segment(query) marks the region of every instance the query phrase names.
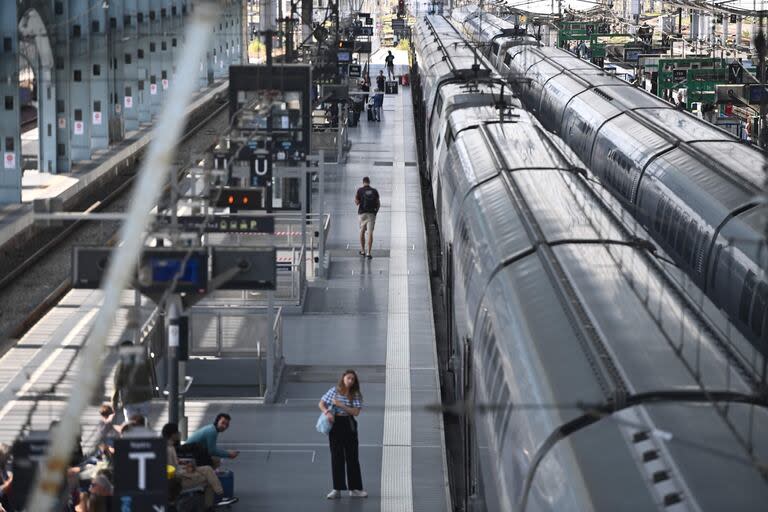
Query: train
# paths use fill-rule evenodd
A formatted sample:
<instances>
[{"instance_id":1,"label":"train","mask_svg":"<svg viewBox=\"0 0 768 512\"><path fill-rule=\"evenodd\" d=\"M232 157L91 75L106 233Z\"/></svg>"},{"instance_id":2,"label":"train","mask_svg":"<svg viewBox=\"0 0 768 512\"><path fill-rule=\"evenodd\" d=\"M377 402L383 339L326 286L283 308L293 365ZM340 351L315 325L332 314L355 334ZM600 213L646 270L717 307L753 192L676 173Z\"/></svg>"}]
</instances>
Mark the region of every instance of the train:
<instances>
[{"instance_id":1,"label":"train","mask_svg":"<svg viewBox=\"0 0 768 512\"><path fill-rule=\"evenodd\" d=\"M456 509L474 511L678 511L762 510L768 499L768 482L761 462L768 454L768 409L759 379L728 350L721 332L677 284L664 264L647 249L647 234L639 225L626 222L616 212L626 207L588 173L578 155L506 92L510 87L446 17L433 15L418 20L412 30L414 99L425 185L434 205L441 256L439 266L447 345L451 356L443 371L445 389L452 389L456 404L445 409L460 416L462 476L452 482Z\"/></svg>"},{"instance_id":2,"label":"train","mask_svg":"<svg viewBox=\"0 0 768 512\"><path fill-rule=\"evenodd\" d=\"M654 241L668 253L675 264L719 308L722 328L735 325L748 343L735 345L745 361L758 360L759 366L768 355L768 248L764 194L768 161L765 151L743 143L730 134L617 77L563 49L532 44L530 36L511 35L512 24L472 7L454 10L453 21L481 48L499 74L509 79L523 103L549 131L561 137L595 175L619 198L638 222L652 234Z\"/></svg>"}]
</instances>

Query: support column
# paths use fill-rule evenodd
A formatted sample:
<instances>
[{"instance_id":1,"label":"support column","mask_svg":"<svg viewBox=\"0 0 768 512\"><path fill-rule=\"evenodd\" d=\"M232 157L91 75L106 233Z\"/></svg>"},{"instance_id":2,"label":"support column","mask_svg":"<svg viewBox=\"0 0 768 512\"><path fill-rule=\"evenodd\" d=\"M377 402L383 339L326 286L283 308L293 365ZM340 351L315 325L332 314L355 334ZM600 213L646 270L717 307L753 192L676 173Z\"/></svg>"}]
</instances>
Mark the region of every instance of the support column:
<instances>
[{"instance_id":1,"label":"support column","mask_svg":"<svg viewBox=\"0 0 768 512\"><path fill-rule=\"evenodd\" d=\"M722 23L722 30L723 34L722 39L722 44L725 46L727 43L728 38L729 34L729 15L726 13L723 14Z\"/></svg>"},{"instance_id":2,"label":"support column","mask_svg":"<svg viewBox=\"0 0 768 512\"><path fill-rule=\"evenodd\" d=\"M160 60L159 73L157 77L158 89L160 96L161 102L165 101L169 85L170 74L172 63L172 41L176 38L174 23L174 17L172 13L173 0L163 0L161 11L161 29Z\"/></svg>"},{"instance_id":3,"label":"support column","mask_svg":"<svg viewBox=\"0 0 768 512\"><path fill-rule=\"evenodd\" d=\"M737 16L736 26L735 43L736 46L740 46L742 43L742 16L738 15L740 16Z\"/></svg>"},{"instance_id":4,"label":"support column","mask_svg":"<svg viewBox=\"0 0 768 512\"><path fill-rule=\"evenodd\" d=\"M692 9L690 17L690 29L689 34L691 42L693 42L698 39L699 35L699 25L700 27L699 16L700 18L698 11Z\"/></svg>"},{"instance_id":5,"label":"support column","mask_svg":"<svg viewBox=\"0 0 768 512\"><path fill-rule=\"evenodd\" d=\"M151 117L155 118L160 112L163 96L160 82L160 78L162 67L163 42L162 23L162 7L163 0L154 2L150 7L149 14L149 70L148 87Z\"/></svg>"},{"instance_id":6,"label":"support column","mask_svg":"<svg viewBox=\"0 0 768 512\"><path fill-rule=\"evenodd\" d=\"M150 39L149 0L138 0L137 9L137 29L138 33L137 52L137 77L138 81L137 98L138 119L140 124L149 124L151 120L149 81Z\"/></svg>"},{"instance_id":7,"label":"support column","mask_svg":"<svg viewBox=\"0 0 768 512\"><path fill-rule=\"evenodd\" d=\"M99 8L91 10L91 26L90 37L91 67L90 71L91 77L90 83L91 109L90 119L85 121L91 126L91 149L107 149L109 144L109 107L110 103L109 96L110 92L109 73L109 57L107 32L109 21L107 9Z\"/></svg>"},{"instance_id":8,"label":"support column","mask_svg":"<svg viewBox=\"0 0 768 512\"><path fill-rule=\"evenodd\" d=\"M110 144L123 140L126 130L124 114L125 73L124 64L124 57L125 51L123 38L125 33L124 24L125 11L123 2L109 2L109 24L107 30L107 39L109 62L109 92L110 104L109 132Z\"/></svg>"},{"instance_id":9,"label":"support column","mask_svg":"<svg viewBox=\"0 0 768 512\"><path fill-rule=\"evenodd\" d=\"M69 120L71 128L70 133L71 160L74 162L91 159L90 147L90 91L91 71L90 46L89 42L90 26L88 13L91 3L87 0L70 0L70 21L67 25L70 30L70 78L71 82L70 93L71 114Z\"/></svg>"},{"instance_id":10,"label":"support column","mask_svg":"<svg viewBox=\"0 0 768 512\"><path fill-rule=\"evenodd\" d=\"M69 172L71 168L70 135L72 114L70 89L71 85L70 51L69 24L65 23L55 24L53 31L49 34L53 41L54 65L54 80L56 92L56 146L57 172ZM69 19L72 13L69 2L55 3L54 14L57 19Z\"/></svg>"},{"instance_id":11,"label":"support column","mask_svg":"<svg viewBox=\"0 0 768 512\"><path fill-rule=\"evenodd\" d=\"M21 151L20 128L20 113L18 83L18 66L19 54L17 2L0 2L0 40L2 40L0 64L0 153L2 160L0 167L0 203L21 203Z\"/></svg>"},{"instance_id":12,"label":"support column","mask_svg":"<svg viewBox=\"0 0 768 512\"><path fill-rule=\"evenodd\" d=\"M124 123L126 132L135 131L139 127L138 96L138 41L139 33L137 25L138 4L136 0L124 0L123 32L122 36L123 50L122 62L124 84L122 94Z\"/></svg>"}]
</instances>

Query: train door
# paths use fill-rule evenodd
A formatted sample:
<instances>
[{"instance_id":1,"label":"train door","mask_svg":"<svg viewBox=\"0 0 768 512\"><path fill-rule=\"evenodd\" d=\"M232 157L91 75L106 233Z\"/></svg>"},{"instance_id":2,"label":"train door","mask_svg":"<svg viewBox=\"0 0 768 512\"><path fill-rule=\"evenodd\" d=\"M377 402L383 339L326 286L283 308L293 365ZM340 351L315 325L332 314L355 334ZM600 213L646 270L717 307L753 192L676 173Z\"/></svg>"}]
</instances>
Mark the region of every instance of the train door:
<instances>
[{"instance_id":1,"label":"train door","mask_svg":"<svg viewBox=\"0 0 768 512\"><path fill-rule=\"evenodd\" d=\"M472 340L468 337L464 337L462 345L462 383L461 392L463 397L465 413L462 418L464 470L464 481L465 497L464 510L475 512L481 508L477 499L478 479L476 449L476 441L474 433L474 392L473 387Z\"/></svg>"}]
</instances>

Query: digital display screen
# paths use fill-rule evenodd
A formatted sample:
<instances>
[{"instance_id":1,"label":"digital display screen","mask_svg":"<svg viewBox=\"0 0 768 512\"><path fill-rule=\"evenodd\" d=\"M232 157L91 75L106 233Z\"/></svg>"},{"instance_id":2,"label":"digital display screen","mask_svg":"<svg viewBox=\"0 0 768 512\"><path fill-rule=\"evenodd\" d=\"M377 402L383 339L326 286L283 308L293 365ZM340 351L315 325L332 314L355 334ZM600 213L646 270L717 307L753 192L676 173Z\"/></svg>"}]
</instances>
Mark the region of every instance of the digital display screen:
<instances>
[{"instance_id":1,"label":"digital display screen","mask_svg":"<svg viewBox=\"0 0 768 512\"><path fill-rule=\"evenodd\" d=\"M639 61L639 57L642 50L640 49L625 49L625 59L623 59L627 62L637 62Z\"/></svg>"},{"instance_id":2,"label":"digital display screen","mask_svg":"<svg viewBox=\"0 0 768 512\"><path fill-rule=\"evenodd\" d=\"M154 249L148 251L143 260L142 271L149 282L144 282L144 288L151 290L163 290L177 278L175 292L194 291L203 290L207 288L208 271L207 266L207 254L199 251L193 251L185 261L186 251L166 251Z\"/></svg>"},{"instance_id":3,"label":"digital display screen","mask_svg":"<svg viewBox=\"0 0 768 512\"><path fill-rule=\"evenodd\" d=\"M761 102L763 97L764 87L760 84L751 84L749 87L749 103L753 104L757 104Z\"/></svg>"},{"instance_id":4,"label":"digital display screen","mask_svg":"<svg viewBox=\"0 0 768 512\"><path fill-rule=\"evenodd\" d=\"M183 258L150 257L150 266L152 270L152 280L156 283L170 283L182 269ZM200 262L194 258L189 258L179 276L179 282L191 283L201 281Z\"/></svg>"},{"instance_id":5,"label":"digital display screen","mask_svg":"<svg viewBox=\"0 0 768 512\"><path fill-rule=\"evenodd\" d=\"M338 51L337 54L337 61L341 63L342 62L350 62L351 60L351 52L347 51Z\"/></svg>"}]
</instances>

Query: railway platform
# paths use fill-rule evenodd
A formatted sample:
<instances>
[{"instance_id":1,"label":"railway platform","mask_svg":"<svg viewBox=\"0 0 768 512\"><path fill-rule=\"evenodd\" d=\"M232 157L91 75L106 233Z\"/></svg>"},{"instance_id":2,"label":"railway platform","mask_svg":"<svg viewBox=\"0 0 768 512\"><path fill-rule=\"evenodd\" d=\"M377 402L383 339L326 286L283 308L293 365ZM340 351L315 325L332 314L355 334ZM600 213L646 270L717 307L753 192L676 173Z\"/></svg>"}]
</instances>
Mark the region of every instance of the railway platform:
<instances>
[{"instance_id":1,"label":"railway platform","mask_svg":"<svg viewBox=\"0 0 768 512\"><path fill-rule=\"evenodd\" d=\"M142 125L138 130L126 133L122 141L103 150L95 151L93 159L74 164L71 172L58 174L50 174L37 171L26 171L22 177L22 203L16 204L0 205L0 248L29 229L33 224L32 202L37 199L59 198L65 207L77 202L83 197L98 190L100 183L133 166L149 143L153 124ZM197 93L193 101L187 108L188 118L209 108L213 101L227 92L228 80L217 80L211 87ZM26 156L37 157L36 128L25 133L22 138Z\"/></svg>"},{"instance_id":2,"label":"railway platform","mask_svg":"<svg viewBox=\"0 0 768 512\"><path fill-rule=\"evenodd\" d=\"M410 91L406 86L396 95L386 95L382 122L365 122L349 130L352 147L345 163L325 166L325 211L332 212L333 220L326 247L331 259L326 276L309 281L301 312L282 315L282 340L285 366L272 404L233 388L211 397L186 399L186 414L189 433L208 423L221 411L232 415L231 427L219 437L219 448L239 450L239 456L223 463L235 472L235 493L241 500L231 510L264 511L323 510L441 511L451 509L442 416L439 412L440 393L424 228ZM80 371L77 361L70 365L91 326L100 303L100 291L73 290L0 359L0 442L12 442L22 427L43 431L59 415L72 388L73 376ZM357 370L365 403L358 420L363 484L369 496L364 499L343 495L340 501L325 499L332 486L328 438L315 430L320 398L348 368ZM359 256L358 217L353 195L366 175L380 192L382 205L376 222L372 260ZM112 348L127 336L127 312L134 304L133 292L127 291L108 342ZM83 417L83 443L86 449L97 440L98 410L94 407ZM167 419L167 403L158 397L152 404L150 427L158 432ZM104 398L111 396L111 376L117 357L113 349L102 370L105 381ZM45 400L34 400L36 393L48 390ZM153 307L148 301L142 311L149 313Z\"/></svg>"}]
</instances>

